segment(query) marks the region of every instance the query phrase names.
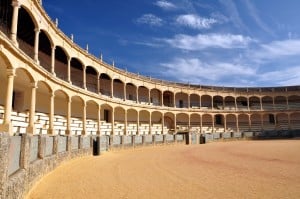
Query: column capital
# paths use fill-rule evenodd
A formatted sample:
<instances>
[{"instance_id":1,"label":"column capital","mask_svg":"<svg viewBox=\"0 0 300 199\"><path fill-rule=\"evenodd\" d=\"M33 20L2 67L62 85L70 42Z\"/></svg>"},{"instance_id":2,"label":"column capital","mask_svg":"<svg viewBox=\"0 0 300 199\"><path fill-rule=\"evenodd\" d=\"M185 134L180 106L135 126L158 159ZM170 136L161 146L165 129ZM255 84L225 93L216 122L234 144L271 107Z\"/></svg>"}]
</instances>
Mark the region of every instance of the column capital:
<instances>
[{"instance_id":1,"label":"column capital","mask_svg":"<svg viewBox=\"0 0 300 199\"><path fill-rule=\"evenodd\" d=\"M7 69L7 76L16 76L15 69Z\"/></svg>"},{"instance_id":2,"label":"column capital","mask_svg":"<svg viewBox=\"0 0 300 199\"><path fill-rule=\"evenodd\" d=\"M13 0L11 5L14 7L20 8L21 7L21 3L17 0Z\"/></svg>"},{"instance_id":3,"label":"column capital","mask_svg":"<svg viewBox=\"0 0 300 199\"><path fill-rule=\"evenodd\" d=\"M40 33L40 28L36 28L34 29L35 33Z\"/></svg>"},{"instance_id":4,"label":"column capital","mask_svg":"<svg viewBox=\"0 0 300 199\"><path fill-rule=\"evenodd\" d=\"M38 82L31 82L30 85L31 88L38 88L37 83Z\"/></svg>"}]
</instances>

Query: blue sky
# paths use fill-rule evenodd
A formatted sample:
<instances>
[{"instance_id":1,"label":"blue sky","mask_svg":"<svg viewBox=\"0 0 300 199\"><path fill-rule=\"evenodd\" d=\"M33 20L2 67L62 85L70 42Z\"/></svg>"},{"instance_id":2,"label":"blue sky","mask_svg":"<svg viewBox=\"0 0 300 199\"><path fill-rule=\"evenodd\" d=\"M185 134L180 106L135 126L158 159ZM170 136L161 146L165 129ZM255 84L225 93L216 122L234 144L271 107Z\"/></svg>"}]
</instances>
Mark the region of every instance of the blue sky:
<instances>
[{"instance_id":1,"label":"blue sky","mask_svg":"<svg viewBox=\"0 0 300 199\"><path fill-rule=\"evenodd\" d=\"M146 0L91 0L79 1L43 0L43 6L52 19L59 18L59 28L67 35L74 34L74 41L84 48L88 44L90 53L98 56L102 53L105 61L109 63L115 62L115 66L129 71L156 78L193 84L227 86L267 86L300 85L300 14L299 10L300 4L299 0L282 1L278 0Z\"/></svg>"}]
</instances>

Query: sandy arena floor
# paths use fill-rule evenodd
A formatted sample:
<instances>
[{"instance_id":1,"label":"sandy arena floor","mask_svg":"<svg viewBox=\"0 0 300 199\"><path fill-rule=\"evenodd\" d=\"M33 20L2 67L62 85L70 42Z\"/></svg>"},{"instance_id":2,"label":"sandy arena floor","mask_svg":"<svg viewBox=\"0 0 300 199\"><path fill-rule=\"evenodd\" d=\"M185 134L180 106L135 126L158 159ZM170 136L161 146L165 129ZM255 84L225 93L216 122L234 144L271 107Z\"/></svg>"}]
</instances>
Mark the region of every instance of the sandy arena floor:
<instances>
[{"instance_id":1,"label":"sandy arena floor","mask_svg":"<svg viewBox=\"0 0 300 199\"><path fill-rule=\"evenodd\" d=\"M189 146L180 145L174 146L161 146L106 153L101 156L76 159L62 165L41 180L31 192L27 198L34 199L68 199L129 198L145 199L150 198L178 198L182 199L195 198L300 198L300 140L274 140L272 141L248 141L213 143L203 145Z\"/></svg>"}]
</instances>

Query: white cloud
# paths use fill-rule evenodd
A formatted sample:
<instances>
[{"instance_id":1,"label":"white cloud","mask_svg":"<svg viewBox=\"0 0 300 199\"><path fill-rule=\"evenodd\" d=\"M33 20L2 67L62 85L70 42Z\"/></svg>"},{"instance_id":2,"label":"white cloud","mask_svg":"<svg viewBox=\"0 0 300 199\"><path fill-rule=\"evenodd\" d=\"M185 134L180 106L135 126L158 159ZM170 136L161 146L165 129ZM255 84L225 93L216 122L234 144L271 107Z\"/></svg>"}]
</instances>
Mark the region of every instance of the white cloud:
<instances>
[{"instance_id":1,"label":"white cloud","mask_svg":"<svg viewBox=\"0 0 300 199\"><path fill-rule=\"evenodd\" d=\"M250 0L246 0L244 1L249 11L250 16L251 16L260 28L266 32L274 36L274 33L268 25L264 23L262 19L260 18L259 13L259 12L252 2Z\"/></svg>"},{"instance_id":2,"label":"white cloud","mask_svg":"<svg viewBox=\"0 0 300 199\"><path fill-rule=\"evenodd\" d=\"M165 10L172 10L177 8L174 4L165 0L158 0L160 1L156 1L154 4L159 7Z\"/></svg>"},{"instance_id":3,"label":"white cloud","mask_svg":"<svg viewBox=\"0 0 300 199\"><path fill-rule=\"evenodd\" d=\"M164 41L173 47L185 50L195 51L198 50L202 50L206 48L222 48L226 49L239 48L243 48L247 47L249 43L253 41L250 37L245 36L241 35L223 34L200 34L193 36L181 34L177 35L175 35L175 37L171 39L166 39L162 40Z\"/></svg>"},{"instance_id":4,"label":"white cloud","mask_svg":"<svg viewBox=\"0 0 300 199\"><path fill-rule=\"evenodd\" d=\"M281 70L271 71L259 74L257 79L261 82L272 82L272 84L284 86L289 85L300 85L300 66L293 66L295 67L282 68Z\"/></svg>"},{"instance_id":5,"label":"white cloud","mask_svg":"<svg viewBox=\"0 0 300 199\"><path fill-rule=\"evenodd\" d=\"M160 18L152 14L144 14L144 15L137 19L136 22L139 24L147 24L151 26L162 26L163 22L164 21Z\"/></svg>"},{"instance_id":6,"label":"white cloud","mask_svg":"<svg viewBox=\"0 0 300 199\"><path fill-rule=\"evenodd\" d=\"M257 70L247 66L242 65L223 62L206 63L197 58L188 59L182 58L176 58L170 62L161 64L165 69L165 71L161 71L162 73L177 79L178 80L183 82L198 83L202 82L202 83L215 85L219 84L221 79L229 79L233 82L243 78L243 82L248 76L254 76Z\"/></svg>"},{"instance_id":7,"label":"white cloud","mask_svg":"<svg viewBox=\"0 0 300 199\"><path fill-rule=\"evenodd\" d=\"M255 51L251 52L250 58L251 57L256 60L254 61L260 62L264 60L269 60L273 61L275 59L280 59L289 56L299 56L300 52L300 40L295 39L292 39L288 40L274 41L268 44L262 44L259 49L255 49Z\"/></svg>"},{"instance_id":8,"label":"white cloud","mask_svg":"<svg viewBox=\"0 0 300 199\"><path fill-rule=\"evenodd\" d=\"M176 22L180 25L181 25L193 28L194 29L210 29L213 24L217 23L217 20L213 18L204 18L197 15L191 14L187 14L185 15L181 15L177 17Z\"/></svg>"}]
</instances>

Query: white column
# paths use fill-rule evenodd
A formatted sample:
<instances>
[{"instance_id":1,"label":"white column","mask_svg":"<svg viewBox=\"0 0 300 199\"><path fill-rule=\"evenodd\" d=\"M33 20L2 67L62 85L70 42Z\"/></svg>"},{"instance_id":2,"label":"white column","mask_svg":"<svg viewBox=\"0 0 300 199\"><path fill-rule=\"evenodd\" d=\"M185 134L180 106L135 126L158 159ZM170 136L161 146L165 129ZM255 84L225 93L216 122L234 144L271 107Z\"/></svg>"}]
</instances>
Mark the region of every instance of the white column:
<instances>
[{"instance_id":1,"label":"white column","mask_svg":"<svg viewBox=\"0 0 300 199\"><path fill-rule=\"evenodd\" d=\"M111 126L112 130L111 135L114 135L114 109L112 109L111 122Z\"/></svg>"},{"instance_id":2,"label":"white column","mask_svg":"<svg viewBox=\"0 0 300 199\"><path fill-rule=\"evenodd\" d=\"M55 72L55 53L56 47L54 46L52 46L51 51L52 49L51 56L51 73L55 76L56 75Z\"/></svg>"},{"instance_id":3,"label":"white column","mask_svg":"<svg viewBox=\"0 0 300 199\"><path fill-rule=\"evenodd\" d=\"M124 101L126 101L126 83L124 83Z\"/></svg>"},{"instance_id":4,"label":"white column","mask_svg":"<svg viewBox=\"0 0 300 199\"><path fill-rule=\"evenodd\" d=\"M163 101L163 91L161 91L161 106L164 106Z\"/></svg>"},{"instance_id":5,"label":"white column","mask_svg":"<svg viewBox=\"0 0 300 199\"><path fill-rule=\"evenodd\" d=\"M5 105L4 110L5 108L4 115L4 120L2 125L0 125L0 130L7 132L11 135L13 134L12 130L11 121L12 103L13 97L13 89L14 83L15 71L14 69L10 69L8 70L7 71L7 83L6 98Z\"/></svg>"},{"instance_id":6,"label":"white column","mask_svg":"<svg viewBox=\"0 0 300 199\"><path fill-rule=\"evenodd\" d=\"M139 122L140 124L139 119L139 111L137 111L137 135L140 135L139 128Z\"/></svg>"},{"instance_id":7,"label":"white column","mask_svg":"<svg viewBox=\"0 0 300 199\"><path fill-rule=\"evenodd\" d=\"M151 117L152 113L150 113L149 124L149 135L153 134L152 133L152 123L151 119L153 119Z\"/></svg>"},{"instance_id":8,"label":"white column","mask_svg":"<svg viewBox=\"0 0 300 199\"><path fill-rule=\"evenodd\" d=\"M55 97L54 93L51 93L50 96L50 104L49 119L49 125L48 134L52 134L53 136L54 132L54 101Z\"/></svg>"},{"instance_id":9,"label":"white column","mask_svg":"<svg viewBox=\"0 0 300 199\"><path fill-rule=\"evenodd\" d=\"M114 82L113 78L112 80L111 78L111 98L113 98L114 94L113 95L114 91L113 86Z\"/></svg>"},{"instance_id":10,"label":"white column","mask_svg":"<svg viewBox=\"0 0 300 199\"><path fill-rule=\"evenodd\" d=\"M98 73L97 78L97 93L100 93L100 78Z\"/></svg>"},{"instance_id":11,"label":"white column","mask_svg":"<svg viewBox=\"0 0 300 199\"><path fill-rule=\"evenodd\" d=\"M83 66L83 83L82 87L83 89L87 89L86 82L86 66Z\"/></svg>"},{"instance_id":12,"label":"white column","mask_svg":"<svg viewBox=\"0 0 300 199\"><path fill-rule=\"evenodd\" d=\"M86 111L87 107L86 102L83 102L83 108L82 112L83 110L82 114L83 114L82 118L83 122L82 120L83 126L82 133L80 134L85 135L86 135L86 126L87 120L86 122L87 109Z\"/></svg>"},{"instance_id":13,"label":"white column","mask_svg":"<svg viewBox=\"0 0 300 199\"><path fill-rule=\"evenodd\" d=\"M190 100L190 94L188 94L188 109L190 109L190 103L191 105Z\"/></svg>"},{"instance_id":14,"label":"white column","mask_svg":"<svg viewBox=\"0 0 300 199\"><path fill-rule=\"evenodd\" d=\"M124 135L127 135L127 110L125 110L124 113L125 114L124 117Z\"/></svg>"},{"instance_id":15,"label":"white column","mask_svg":"<svg viewBox=\"0 0 300 199\"><path fill-rule=\"evenodd\" d=\"M71 135L71 109L72 101L70 97L68 98L67 107L67 128L66 133L67 135Z\"/></svg>"},{"instance_id":16,"label":"white column","mask_svg":"<svg viewBox=\"0 0 300 199\"><path fill-rule=\"evenodd\" d=\"M164 113L162 113L162 134L164 134Z\"/></svg>"},{"instance_id":17,"label":"white column","mask_svg":"<svg viewBox=\"0 0 300 199\"><path fill-rule=\"evenodd\" d=\"M227 128L227 118L225 114L224 116L224 132L226 132Z\"/></svg>"},{"instance_id":18,"label":"white column","mask_svg":"<svg viewBox=\"0 0 300 199\"><path fill-rule=\"evenodd\" d=\"M17 35L18 19L20 4L20 2L15 0L12 3L13 8L13 12L11 28L11 36L10 34L11 39L15 45L18 45L17 39Z\"/></svg>"},{"instance_id":19,"label":"white column","mask_svg":"<svg viewBox=\"0 0 300 199\"><path fill-rule=\"evenodd\" d=\"M101 107L99 104L98 106L97 109L98 107L97 114L97 135L101 135Z\"/></svg>"},{"instance_id":20,"label":"white column","mask_svg":"<svg viewBox=\"0 0 300 199\"><path fill-rule=\"evenodd\" d=\"M239 120L237 114L236 117L236 124L237 132L241 132L239 130Z\"/></svg>"},{"instance_id":21,"label":"white column","mask_svg":"<svg viewBox=\"0 0 300 199\"><path fill-rule=\"evenodd\" d=\"M30 105L29 122L29 126L27 128L27 133L32 134L34 134L35 128L34 124L35 120L34 121L35 117L36 101L36 92L37 86L35 82L33 82L31 86L32 86L31 89L31 101Z\"/></svg>"},{"instance_id":22,"label":"white column","mask_svg":"<svg viewBox=\"0 0 300 199\"><path fill-rule=\"evenodd\" d=\"M66 58L68 59L68 67L67 74L68 72L67 77L68 75L67 80L70 84L72 84L71 79L71 58L70 57Z\"/></svg>"},{"instance_id":23,"label":"white column","mask_svg":"<svg viewBox=\"0 0 300 199\"><path fill-rule=\"evenodd\" d=\"M39 49L39 39L40 29L37 28L33 31L35 31L35 35L34 46L34 59L37 64L39 64L39 55L38 57Z\"/></svg>"},{"instance_id":24,"label":"white column","mask_svg":"<svg viewBox=\"0 0 300 199\"><path fill-rule=\"evenodd\" d=\"M216 132L215 131L215 115L212 115L212 133Z\"/></svg>"},{"instance_id":25,"label":"white column","mask_svg":"<svg viewBox=\"0 0 300 199\"><path fill-rule=\"evenodd\" d=\"M151 98L150 89L148 89L148 103L150 106L151 102Z\"/></svg>"},{"instance_id":26,"label":"white column","mask_svg":"<svg viewBox=\"0 0 300 199\"><path fill-rule=\"evenodd\" d=\"M176 119L176 114L174 114L174 133L177 134L177 126L176 128L177 124Z\"/></svg>"}]
</instances>

